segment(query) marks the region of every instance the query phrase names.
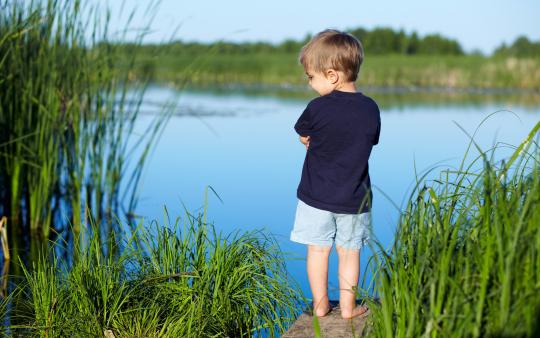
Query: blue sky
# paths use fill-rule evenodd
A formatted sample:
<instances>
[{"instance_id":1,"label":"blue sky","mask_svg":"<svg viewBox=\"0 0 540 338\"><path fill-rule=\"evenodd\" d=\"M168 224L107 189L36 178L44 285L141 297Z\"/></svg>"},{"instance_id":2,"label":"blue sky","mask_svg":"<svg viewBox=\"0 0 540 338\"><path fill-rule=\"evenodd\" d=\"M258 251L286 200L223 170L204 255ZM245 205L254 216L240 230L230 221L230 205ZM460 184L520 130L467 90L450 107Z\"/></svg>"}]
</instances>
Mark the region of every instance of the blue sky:
<instances>
[{"instance_id":1,"label":"blue sky","mask_svg":"<svg viewBox=\"0 0 540 338\"><path fill-rule=\"evenodd\" d=\"M503 42L512 42L518 35L525 35L536 41L540 40L540 0L465 0L443 1L412 0L404 1L391 0L363 1L356 0L330 1L312 1L274 0L270 1L242 0L200 0L196 1L162 0L156 9L147 9L150 0L92 0L112 9L112 30L124 28L128 12L137 7L139 12L133 19L133 26L143 27L153 13L155 17L151 26L152 33L146 37L146 41L155 42L168 41L176 30L175 38L182 40L208 42L224 39L230 41L251 41L260 40L272 42L280 42L287 38L301 39L308 33L315 33L326 28L344 29L361 26L370 29L381 26L403 29L408 32L415 30L422 35L430 33L439 33L458 40L466 50L479 49L487 54Z\"/></svg>"}]
</instances>

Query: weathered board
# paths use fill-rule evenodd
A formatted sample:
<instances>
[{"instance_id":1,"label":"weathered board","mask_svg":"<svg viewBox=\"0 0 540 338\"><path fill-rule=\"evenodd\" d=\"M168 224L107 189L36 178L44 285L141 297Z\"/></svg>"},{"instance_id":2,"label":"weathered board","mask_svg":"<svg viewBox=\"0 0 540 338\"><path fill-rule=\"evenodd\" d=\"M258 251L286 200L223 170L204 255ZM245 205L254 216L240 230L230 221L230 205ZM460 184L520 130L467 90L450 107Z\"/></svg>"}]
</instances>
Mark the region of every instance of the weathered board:
<instances>
[{"instance_id":1,"label":"weathered board","mask_svg":"<svg viewBox=\"0 0 540 338\"><path fill-rule=\"evenodd\" d=\"M364 314L358 317L348 320L342 319L339 306L333 308L331 312L327 316L319 317L319 322L322 337L339 338L344 338L361 337L367 327L366 324L370 314L369 310ZM313 319L311 315L304 313L302 313L288 330L282 337L285 338L306 338L315 337Z\"/></svg>"}]
</instances>

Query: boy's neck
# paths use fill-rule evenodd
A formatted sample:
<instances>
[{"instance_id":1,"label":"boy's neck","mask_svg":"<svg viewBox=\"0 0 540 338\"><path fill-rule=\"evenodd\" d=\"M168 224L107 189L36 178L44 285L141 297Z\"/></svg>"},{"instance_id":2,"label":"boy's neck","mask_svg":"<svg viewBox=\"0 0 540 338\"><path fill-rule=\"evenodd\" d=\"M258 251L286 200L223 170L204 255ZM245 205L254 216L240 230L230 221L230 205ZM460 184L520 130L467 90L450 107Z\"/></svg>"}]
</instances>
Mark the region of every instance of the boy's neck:
<instances>
[{"instance_id":1,"label":"boy's neck","mask_svg":"<svg viewBox=\"0 0 540 338\"><path fill-rule=\"evenodd\" d=\"M335 87L334 90L345 92L350 92L354 93L358 91L357 90L354 82L344 82Z\"/></svg>"}]
</instances>

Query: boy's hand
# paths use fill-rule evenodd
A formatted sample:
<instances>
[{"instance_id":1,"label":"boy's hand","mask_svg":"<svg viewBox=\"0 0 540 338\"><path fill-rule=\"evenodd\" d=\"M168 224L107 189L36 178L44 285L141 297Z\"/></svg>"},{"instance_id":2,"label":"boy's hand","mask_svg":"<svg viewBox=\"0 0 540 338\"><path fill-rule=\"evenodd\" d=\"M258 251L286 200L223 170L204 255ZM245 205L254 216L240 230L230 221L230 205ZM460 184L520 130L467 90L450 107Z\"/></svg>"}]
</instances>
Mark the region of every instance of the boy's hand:
<instances>
[{"instance_id":1,"label":"boy's hand","mask_svg":"<svg viewBox=\"0 0 540 338\"><path fill-rule=\"evenodd\" d=\"M309 147L310 140L310 136L300 136L299 138L301 143L305 145L307 150Z\"/></svg>"}]
</instances>

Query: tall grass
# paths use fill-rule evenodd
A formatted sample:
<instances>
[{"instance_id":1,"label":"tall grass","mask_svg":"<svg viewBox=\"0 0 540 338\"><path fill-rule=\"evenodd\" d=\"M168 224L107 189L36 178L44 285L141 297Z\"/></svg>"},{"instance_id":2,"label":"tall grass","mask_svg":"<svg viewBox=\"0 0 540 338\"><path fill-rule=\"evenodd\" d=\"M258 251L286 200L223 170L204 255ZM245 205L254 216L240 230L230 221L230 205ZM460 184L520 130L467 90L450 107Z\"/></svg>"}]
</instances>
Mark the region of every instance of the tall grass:
<instances>
[{"instance_id":1,"label":"tall grass","mask_svg":"<svg viewBox=\"0 0 540 338\"><path fill-rule=\"evenodd\" d=\"M203 215L186 214L183 219L178 218L173 224L159 225L155 222L146 229L141 225L133 235L121 238L124 248L121 253L113 248L120 240L112 240L105 243L93 232L88 234L86 246L79 243L76 247L78 260L70 267L62 265L54 256L44 257L30 270L25 270L24 281L18 286L17 311L8 312L11 320L17 323L8 328L16 335L48 337L90 337L103 336L104 331L109 330L117 337L248 337L263 333L273 337L284 331L298 309L300 298L296 288L288 279L282 255L274 239L259 232L234 233L227 236L217 232L213 225L205 223Z\"/></svg>"},{"instance_id":2,"label":"tall grass","mask_svg":"<svg viewBox=\"0 0 540 338\"><path fill-rule=\"evenodd\" d=\"M121 212L121 194L125 193L127 202L134 198L139 173L163 120L158 120L142 135L134 136L134 125L147 82L130 82L129 70L135 59L135 55L120 55L112 43L108 25L110 19L107 13L78 1L24 1L15 0L1 2L0 21L0 156L0 214L8 217L11 245L17 251L17 238L32 236L37 242L61 233L77 240L81 225L90 218L106 226L99 232L105 234L111 231L111 216ZM133 144L139 149L135 158L128 157ZM117 67L121 57L126 69Z\"/></svg>"},{"instance_id":3,"label":"tall grass","mask_svg":"<svg viewBox=\"0 0 540 338\"><path fill-rule=\"evenodd\" d=\"M381 249L381 254L373 255L374 291L381 301L370 300L372 312L372 335L379 337L519 337L540 335L540 149L538 142L539 122L510 157L502 161L496 161L497 147L484 152L472 142L481 154L467 165L465 158L459 168L446 170L430 184L419 185L410 197L405 211L400 218L394 243L389 253Z\"/></svg>"}]
</instances>

